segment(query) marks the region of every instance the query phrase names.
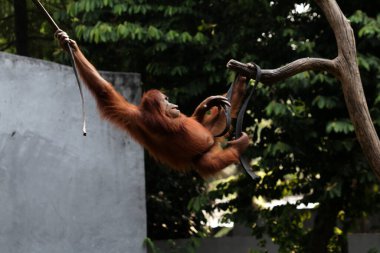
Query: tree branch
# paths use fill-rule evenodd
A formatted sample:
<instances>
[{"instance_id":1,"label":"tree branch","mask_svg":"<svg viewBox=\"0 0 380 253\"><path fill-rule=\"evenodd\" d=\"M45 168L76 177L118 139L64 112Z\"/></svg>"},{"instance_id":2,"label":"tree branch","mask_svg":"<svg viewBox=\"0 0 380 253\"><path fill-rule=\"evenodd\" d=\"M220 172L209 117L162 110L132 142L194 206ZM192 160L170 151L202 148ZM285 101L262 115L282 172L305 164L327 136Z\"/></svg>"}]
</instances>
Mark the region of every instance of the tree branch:
<instances>
[{"instance_id":1,"label":"tree branch","mask_svg":"<svg viewBox=\"0 0 380 253\"><path fill-rule=\"evenodd\" d=\"M283 66L276 69L263 69L262 72L261 81L267 84L271 84L288 78L299 73L310 70L315 70L326 71L334 75L338 74L335 62L335 60L331 60L320 58L302 58L287 64ZM254 77L256 74L256 69L254 65L249 63L245 64L235 60L230 60L227 64L227 68L249 77Z\"/></svg>"}]
</instances>

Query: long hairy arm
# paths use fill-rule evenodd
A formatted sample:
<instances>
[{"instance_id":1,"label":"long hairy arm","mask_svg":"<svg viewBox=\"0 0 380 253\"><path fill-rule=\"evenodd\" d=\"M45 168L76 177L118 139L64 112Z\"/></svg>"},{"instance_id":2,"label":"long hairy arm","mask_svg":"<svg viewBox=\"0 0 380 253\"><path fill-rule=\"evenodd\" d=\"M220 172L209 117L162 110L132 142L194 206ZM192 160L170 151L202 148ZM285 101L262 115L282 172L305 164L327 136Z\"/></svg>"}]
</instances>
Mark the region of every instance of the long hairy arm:
<instances>
[{"instance_id":1,"label":"long hairy arm","mask_svg":"<svg viewBox=\"0 0 380 253\"><path fill-rule=\"evenodd\" d=\"M97 70L88 60L84 55L75 41L70 39L66 33L60 30L56 32L56 36L64 50L67 46L68 41L74 53L74 60L80 76L83 81L95 98L99 109L103 117L120 126L125 127L135 120L141 115L138 107L130 103L119 93L115 89L112 85L101 76Z\"/></svg>"}]
</instances>

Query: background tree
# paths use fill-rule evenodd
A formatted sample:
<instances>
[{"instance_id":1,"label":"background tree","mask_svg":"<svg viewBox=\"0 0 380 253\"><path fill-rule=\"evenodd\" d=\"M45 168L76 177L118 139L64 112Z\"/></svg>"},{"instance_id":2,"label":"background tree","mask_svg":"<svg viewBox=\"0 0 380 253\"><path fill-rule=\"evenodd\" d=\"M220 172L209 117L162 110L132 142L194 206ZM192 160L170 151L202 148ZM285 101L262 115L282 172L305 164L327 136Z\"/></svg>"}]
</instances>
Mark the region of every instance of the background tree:
<instances>
[{"instance_id":1,"label":"background tree","mask_svg":"<svg viewBox=\"0 0 380 253\"><path fill-rule=\"evenodd\" d=\"M369 167L357 142L344 102L340 86L333 76L324 73L309 71L272 86L261 83L245 123L253 137L253 145L248 154L262 179L256 184L243 174L237 174L216 186L206 195L206 185L195 176L175 174L159 167L147 157L146 169L149 237L160 239L190 236L204 230L205 218L200 210L222 209L227 211L225 219L247 225L257 237L267 232L280 246L281 252L314 252L347 252L346 234L358 228L358 220L379 211L379 185ZM224 68L230 58L245 62L254 61L264 68L273 68L302 57L315 57L334 58L337 50L334 36L326 20L316 5L307 1L222 0L212 1L94 0L50 0L43 2L57 21L84 49L87 55L99 69L142 72L144 89L163 88L181 107L183 112L190 113L198 102L207 95L224 93L227 82L232 80L234 74ZM380 19L377 13L380 1L339 1L340 6L353 25L357 43L359 68L371 114L377 130L380 124L379 97L380 82L379 63ZM27 5L30 22L28 28L29 54L34 57L68 63L66 55L52 41L53 31L37 10ZM16 53L13 7L9 0L0 0L5 8L1 9L0 49ZM301 198L296 204L288 204L268 209L262 207L259 200L269 201L295 195ZM319 203L314 209L296 209L300 204ZM222 204L214 199L226 199Z\"/></svg>"},{"instance_id":2,"label":"background tree","mask_svg":"<svg viewBox=\"0 0 380 253\"><path fill-rule=\"evenodd\" d=\"M15 26L14 17L14 11L13 6L11 1L7 0L1 0L1 4L2 8L0 10L0 27L3 29L0 29L0 50L2 51L6 50L11 51L10 49L15 40L15 36L11 36L14 34L14 24Z\"/></svg>"},{"instance_id":3,"label":"background tree","mask_svg":"<svg viewBox=\"0 0 380 253\"><path fill-rule=\"evenodd\" d=\"M353 127L349 119L339 85L333 77L326 74L309 71L276 85L270 87L263 85L259 92L256 103L267 104L264 111L260 108L255 108L252 117L256 138L256 150L252 150L252 157L257 157L257 168L263 177L258 185L250 185L244 177L222 184L210 195L219 198L229 192L235 193L237 197L227 203L222 203L219 207L230 212L228 218L246 223L255 228L253 232L259 235L265 230L280 244L282 252L347 252L346 234L355 228L355 220L371 213L379 207L374 200L379 198L378 183L370 172L353 132ZM329 27L314 5L310 5L305 11L290 10L283 22L286 27L282 34L278 32L273 33L289 39L287 43L300 58L309 56L316 57L333 57L337 49L330 47L335 43ZM377 109L379 60L376 56L376 50L370 46L363 49L362 45L372 40L377 45L378 23L377 18L370 18L361 11L355 11L358 6L341 4L345 12L349 15L359 31L358 35L359 61L367 95L376 127L378 127ZM265 211L253 208L252 197L262 196L267 200L277 199L290 195L304 196L295 204L288 204ZM296 210L298 204L319 203L314 212ZM304 227L310 220L314 223L311 227ZM286 63L295 59L287 58ZM265 225L260 226L260 219ZM370 35L364 39L364 34Z\"/></svg>"}]
</instances>

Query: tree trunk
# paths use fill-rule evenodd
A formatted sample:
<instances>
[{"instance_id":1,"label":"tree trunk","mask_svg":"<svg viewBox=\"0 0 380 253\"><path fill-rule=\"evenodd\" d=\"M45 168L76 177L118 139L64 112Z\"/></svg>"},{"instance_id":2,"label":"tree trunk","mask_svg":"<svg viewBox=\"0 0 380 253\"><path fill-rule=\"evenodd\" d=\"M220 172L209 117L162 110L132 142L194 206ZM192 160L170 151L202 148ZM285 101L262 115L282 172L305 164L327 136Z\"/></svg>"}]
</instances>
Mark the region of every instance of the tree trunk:
<instances>
[{"instance_id":1,"label":"tree trunk","mask_svg":"<svg viewBox=\"0 0 380 253\"><path fill-rule=\"evenodd\" d=\"M344 16L335 0L315 0L325 14L328 21L334 32L338 48L338 56L335 60L339 74L338 77L341 82L346 103L347 108L355 129L356 135L366 157L376 176L380 179L380 142L374 126L371 119L365 97L358 67L357 61L355 40L353 31L346 17Z\"/></svg>"},{"instance_id":2,"label":"tree trunk","mask_svg":"<svg viewBox=\"0 0 380 253\"><path fill-rule=\"evenodd\" d=\"M13 0L14 9L15 17L15 35L16 39L15 44L17 54L25 56L29 56L28 44L28 20L26 0Z\"/></svg>"}]
</instances>

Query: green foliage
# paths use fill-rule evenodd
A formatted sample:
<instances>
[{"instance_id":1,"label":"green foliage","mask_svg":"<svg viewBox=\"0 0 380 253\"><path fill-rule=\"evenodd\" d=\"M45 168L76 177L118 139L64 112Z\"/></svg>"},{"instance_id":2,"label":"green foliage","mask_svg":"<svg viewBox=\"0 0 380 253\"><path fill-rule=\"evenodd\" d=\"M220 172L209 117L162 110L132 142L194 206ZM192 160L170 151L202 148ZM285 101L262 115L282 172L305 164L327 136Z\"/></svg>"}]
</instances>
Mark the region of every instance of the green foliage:
<instances>
[{"instance_id":1,"label":"green foliage","mask_svg":"<svg viewBox=\"0 0 380 253\"><path fill-rule=\"evenodd\" d=\"M16 48L12 47L12 43L14 43L15 37L14 31L15 27L14 26L13 7L10 1L7 1L3 0L1 1L0 2L2 7L0 10L0 28L1 26L0 33L0 51L4 51L12 53L15 53L15 49Z\"/></svg>"},{"instance_id":2,"label":"green foliage","mask_svg":"<svg viewBox=\"0 0 380 253\"><path fill-rule=\"evenodd\" d=\"M379 66L380 62L380 58L376 57L378 56L370 55L370 54L365 56L361 54L358 54L358 61L359 67L363 68L364 70L369 71L376 69Z\"/></svg>"},{"instance_id":3,"label":"green foliage","mask_svg":"<svg viewBox=\"0 0 380 253\"><path fill-rule=\"evenodd\" d=\"M354 132L354 128L351 122L347 120L336 120L327 123L326 129L327 133L335 132L336 133L342 133L347 134L351 132Z\"/></svg>"},{"instance_id":4,"label":"green foliage","mask_svg":"<svg viewBox=\"0 0 380 253\"><path fill-rule=\"evenodd\" d=\"M328 97L319 95L317 96L316 96L312 102L313 107L315 105L320 109L332 109L336 107L338 103L338 98L336 97Z\"/></svg>"},{"instance_id":5,"label":"green foliage","mask_svg":"<svg viewBox=\"0 0 380 253\"><path fill-rule=\"evenodd\" d=\"M287 106L282 103L274 102L276 101L271 101L265 109L266 112L268 116L284 116L287 114L288 110Z\"/></svg>"},{"instance_id":6,"label":"green foliage","mask_svg":"<svg viewBox=\"0 0 380 253\"><path fill-rule=\"evenodd\" d=\"M137 24L126 22L119 24L116 26L106 22L97 22L94 26L78 25L75 29L77 37L86 41L97 44L99 43L116 42L124 40L137 41L145 43L150 42L165 43L164 45L168 43L183 44L187 44L187 43L203 45L207 43L207 38L203 34L198 32L193 36L188 32L180 32L172 30L165 32L154 26L150 25L146 27Z\"/></svg>"},{"instance_id":7,"label":"green foliage","mask_svg":"<svg viewBox=\"0 0 380 253\"><path fill-rule=\"evenodd\" d=\"M144 246L147 247L148 250L152 253L158 253L159 251L159 250L155 245L153 241L149 238L146 238L144 241Z\"/></svg>"},{"instance_id":8,"label":"green foliage","mask_svg":"<svg viewBox=\"0 0 380 253\"><path fill-rule=\"evenodd\" d=\"M189 202L187 208L192 211L196 212L200 212L209 201L209 198L207 196L203 195L199 195L192 198Z\"/></svg>"},{"instance_id":9,"label":"green foliage","mask_svg":"<svg viewBox=\"0 0 380 253\"><path fill-rule=\"evenodd\" d=\"M355 139L354 128L348 117L340 87L335 78L327 73L308 72L296 76L278 84L271 84L271 88L261 85L250 114L252 119L247 124L257 140L248 154L253 158L252 162L260 175L260 181L255 185L244 175L237 176L234 180L216 187L209 195L216 199L221 199L227 194L236 194L228 203L216 204L215 208L234 211L225 214L230 220L243 223L253 228L252 232L259 238L266 232L280 247L279 252L311 252L309 242L311 236L320 233L318 225L306 226L311 221L312 213L336 219L336 226L332 226L332 236L326 245L327 252L339 252L346 247L345 237L347 232L355 229L355 219L363 216L364 209L372 213L379 209L380 205L371 206L372 200L380 198L379 192L373 192L370 197L364 193L379 186L364 159L359 146ZM269 67L274 68L295 58L310 56L334 57L334 39L318 35L325 33L326 24L319 18L307 21L314 30L306 29L301 21L307 18L296 15L293 20L279 19L285 24L271 27L270 32L277 35L276 40L283 41L278 35L288 39L289 52L284 54L280 47L269 47L266 51L275 48L279 57L275 59L270 54L258 56L266 63L270 62ZM374 122L378 122L380 115L378 108L380 72L378 54L377 25L375 19L367 18L354 23L358 36L358 62ZM270 201L294 195L303 197L295 203L278 206L272 209L262 209L256 200ZM318 205L333 205L330 203L339 203L338 212L327 212ZM296 206L319 203L314 210L298 210ZM311 6L310 15L314 16L315 7ZM263 128L263 122L271 123ZM338 216L342 211L345 216ZM340 3L344 7L348 8L344 3Z\"/></svg>"},{"instance_id":10,"label":"green foliage","mask_svg":"<svg viewBox=\"0 0 380 253\"><path fill-rule=\"evenodd\" d=\"M166 249L164 250L160 248L156 245L152 239L148 238L147 237L144 241L144 245L148 250L148 252L153 253L195 253L197 252L201 242L199 238L194 237L190 239L190 241L182 245L178 245L175 241L171 240L168 241L170 248L169 250Z\"/></svg>"},{"instance_id":11,"label":"green foliage","mask_svg":"<svg viewBox=\"0 0 380 253\"><path fill-rule=\"evenodd\" d=\"M148 236L153 239L169 239L184 238L195 235L199 231L203 230L201 223L204 219L203 215L194 216L195 212L192 206L198 207L205 202L200 198L198 202L193 200L199 193L204 191L203 182L196 177L190 174L183 175L163 168L154 163L150 157L146 157L146 176L147 194ZM195 204L187 204L193 202Z\"/></svg>"},{"instance_id":12,"label":"green foliage","mask_svg":"<svg viewBox=\"0 0 380 253\"><path fill-rule=\"evenodd\" d=\"M358 33L359 38L360 37L375 38L379 39L380 37L380 15L378 15L374 18L368 17L368 15L362 11L358 10L349 18L352 23L361 25L361 27Z\"/></svg>"},{"instance_id":13,"label":"green foliage","mask_svg":"<svg viewBox=\"0 0 380 253\"><path fill-rule=\"evenodd\" d=\"M267 156L271 156L275 157L279 155L280 154L288 153L291 149L291 146L287 145L287 144L280 141L278 142L273 144L269 144L267 148L264 151L264 155Z\"/></svg>"},{"instance_id":14,"label":"green foliage","mask_svg":"<svg viewBox=\"0 0 380 253\"><path fill-rule=\"evenodd\" d=\"M112 70L126 69L132 71L142 73L144 80L149 80L146 88L169 88L169 95L180 96L184 102L189 100L193 96L205 92L209 82L216 80L220 82L222 78L209 78L218 70L213 70L210 76L205 75L208 71L194 79L193 73L203 72L202 65L208 62L202 62L203 57L193 58L194 55L203 55L206 44L210 43L210 35L208 29L197 29L203 22L198 12L194 12L196 5L201 14L205 7L192 1L185 1L180 3L162 2L144 0L140 1L120 1L116 0L98 1L81 0L70 3L67 8L68 13L74 21L76 38L82 43L87 43L103 45L107 43L117 47L109 47L108 55L119 55L119 57L108 59L97 55L93 58L96 64L106 65ZM186 83L187 88L183 87L180 83ZM175 80L180 77L181 81ZM195 64L194 59L198 60Z\"/></svg>"},{"instance_id":15,"label":"green foliage","mask_svg":"<svg viewBox=\"0 0 380 253\"><path fill-rule=\"evenodd\" d=\"M369 168L356 139L351 122L348 117L340 86L335 77L324 72L309 71L275 84L259 84L244 124L254 143L246 153L260 176L259 183L254 183L245 175L241 173L222 181L207 192L202 180L192 175L173 173L158 166L148 157L146 163L148 222L149 237L156 239L179 238L215 232L204 228L205 220L204 211L211 212L216 209L226 212L223 220L246 224L259 239L266 233L280 246L280 252L311 252L309 242L315 234L323 234L316 223L309 225L313 213L338 221L332 226L333 234L326 246L330 252L339 252L345 248L345 235L355 229L356 220L378 212L380 200L379 185ZM264 68L275 68L301 57L336 58L337 51L332 33L318 7L313 3L303 12L295 12L295 2L290 0L274 1L221 1L81 0L45 0L45 4L59 24L75 39L92 62L101 69L142 73L144 89L155 88L164 89L168 95L180 105L182 111L189 114L204 97L225 92L227 81L233 80L234 75L225 68L226 62L232 58L242 61L254 61ZM375 126L380 130L380 31L379 4L372 1L340 1L339 4L350 20L357 39L358 61L366 97ZM53 43L53 32L49 24L33 6L29 5L29 27L32 56L68 64L67 54ZM0 49L14 53L14 21L10 2L2 0L0 24ZM302 196L298 201L268 209L261 207L260 202L280 199L291 196ZM299 210L296 206L319 203L316 208ZM326 212L321 206L333 207L335 211ZM146 241L146 245L154 249L153 241ZM195 250L196 243L188 249Z\"/></svg>"}]
</instances>

